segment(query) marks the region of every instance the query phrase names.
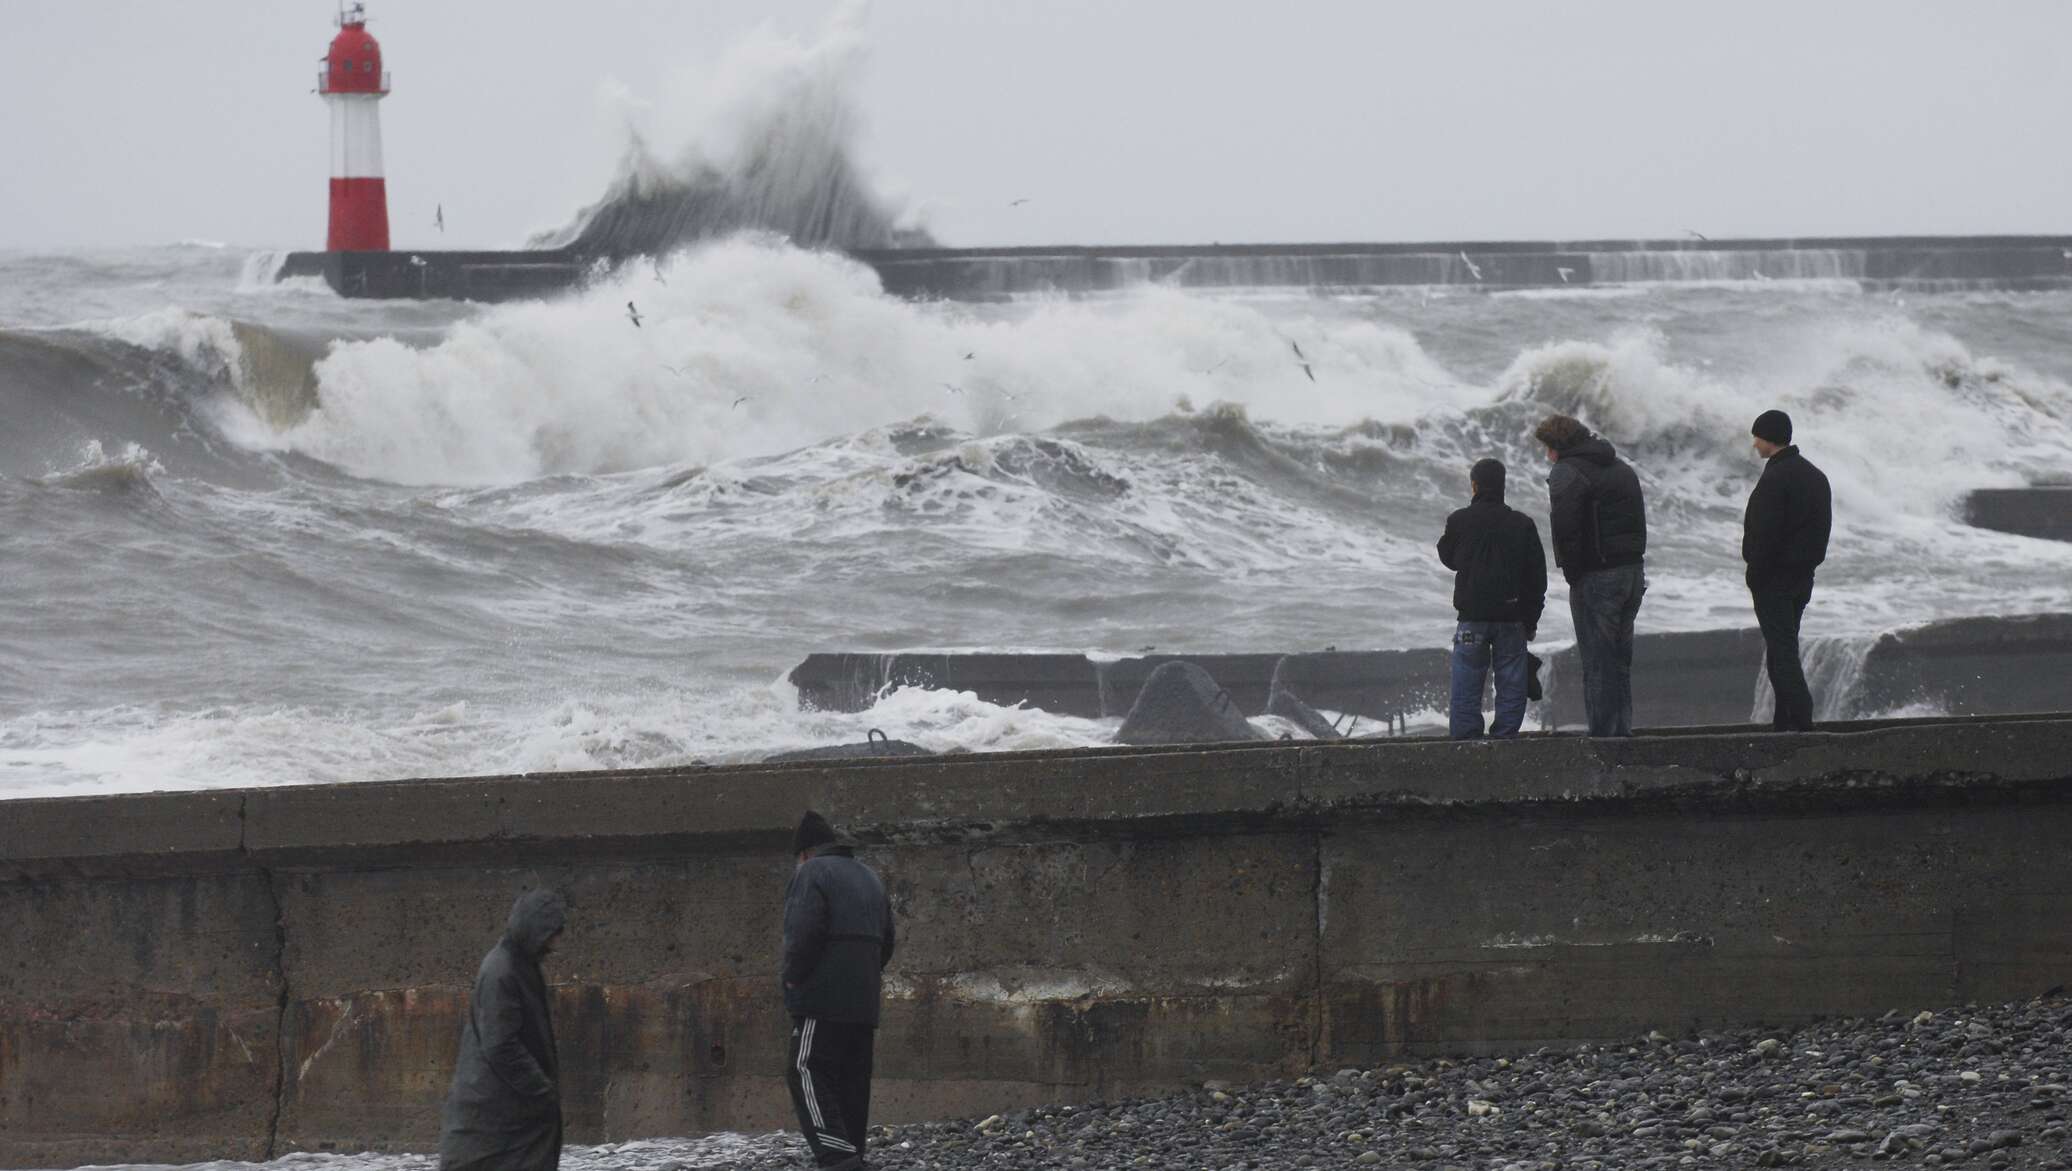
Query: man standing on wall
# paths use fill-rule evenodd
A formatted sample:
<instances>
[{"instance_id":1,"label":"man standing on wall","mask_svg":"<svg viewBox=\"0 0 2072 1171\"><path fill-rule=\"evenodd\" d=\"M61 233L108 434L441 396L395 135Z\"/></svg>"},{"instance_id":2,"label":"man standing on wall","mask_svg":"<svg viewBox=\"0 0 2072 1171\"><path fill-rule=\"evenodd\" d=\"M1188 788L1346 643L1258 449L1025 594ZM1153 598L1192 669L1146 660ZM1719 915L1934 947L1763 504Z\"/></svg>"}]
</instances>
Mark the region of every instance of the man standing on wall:
<instances>
[{"instance_id":1,"label":"man standing on wall","mask_svg":"<svg viewBox=\"0 0 2072 1171\"><path fill-rule=\"evenodd\" d=\"M1449 726L1453 739L1474 739L1483 736L1481 705L1483 681L1495 670L1495 718L1487 733L1494 738L1514 738L1522 725L1528 698L1528 642L1534 637L1546 595L1546 566L1538 531L1532 519L1504 504L1505 466L1495 459L1483 459L1471 468L1471 505L1451 513L1437 547L1441 563L1457 572L1453 599L1458 621L1453 643Z\"/></svg>"},{"instance_id":2,"label":"man standing on wall","mask_svg":"<svg viewBox=\"0 0 2072 1171\"><path fill-rule=\"evenodd\" d=\"M1553 463L1549 479L1551 533L1557 562L1570 586L1570 604L1584 680L1584 704L1591 736L1632 736L1631 668L1635 621L1646 586L1644 567L1646 535L1645 509L1638 477L1607 442L1572 417L1554 414L1533 431Z\"/></svg>"},{"instance_id":3,"label":"man standing on wall","mask_svg":"<svg viewBox=\"0 0 2072 1171\"><path fill-rule=\"evenodd\" d=\"M443 1111L440 1150L440 1171L555 1171L559 1163L563 1133L556 1048L541 962L553 949L565 925L566 909L562 896L546 889L523 893L512 907L504 936L481 962L461 1040L458 1060Z\"/></svg>"},{"instance_id":4,"label":"man standing on wall","mask_svg":"<svg viewBox=\"0 0 2072 1171\"><path fill-rule=\"evenodd\" d=\"M792 849L798 862L785 896L782 981L786 1008L793 1021L787 1077L802 1131L819 1167L851 1171L863 1167L873 1064L874 1033L879 1021L882 971L894 951L895 933L889 898L877 874L854 857L854 847L840 841L823 815L808 810L796 828Z\"/></svg>"},{"instance_id":5,"label":"man standing on wall","mask_svg":"<svg viewBox=\"0 0 2072 1171\"><path fill-rule=\"evenodd\" d=\"M1773 730L1804 731L1813 727L1813 702L1799 657L1799 635L1802 615L1810 600L1816 567L1824 561L1832 525L1831 494L1828 478L1792 445L1792 421L1784 411L1770 409L1759 416L1752 427L1754 449L1767 462L1745 508L1743 551L1747 582L1765 644L1767 672L1775 699Z\"/></svg>"}]
</instances>

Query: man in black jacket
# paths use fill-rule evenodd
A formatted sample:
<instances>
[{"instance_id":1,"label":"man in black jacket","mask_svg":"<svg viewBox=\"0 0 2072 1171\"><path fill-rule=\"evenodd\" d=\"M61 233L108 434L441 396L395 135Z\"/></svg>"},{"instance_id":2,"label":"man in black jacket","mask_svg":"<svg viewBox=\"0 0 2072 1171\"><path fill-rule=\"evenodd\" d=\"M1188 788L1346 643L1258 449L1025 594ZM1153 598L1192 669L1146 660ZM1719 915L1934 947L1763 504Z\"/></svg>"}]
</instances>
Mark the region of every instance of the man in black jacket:
<instances>
[{"instance_id":1,"label":"man in black jacket","mask_svg":"<svg viewBox=\"0 0 2072 1171\"><path fill-rule=\"evenodd\" d=\"M1816 567L1824 561L1832 523L1830 486L1825 476L1791 444L1792 423L1785 411L1771 410L1760 415L1752 426L1755 451L1767 461L1745 511L1743 551L1747 582L1766 649L1766 666L1775 700L1773 728L1779 731L1809 731L1813 723L1813 703L1798 654L1801 619L1811 596Z\"/></svg>"},{"instance_id":2,"label":"man in black jacket","mask_svg":"<svg viewBox=\"0 0 2072 1171\"><path fill-rule=\"evenodd\" d=\"M879 1020L882 971L894 952L895 932L889 898L877 874L855 859L853 846L841 843L823 815L808 810L795 831L793 846L798 862L785 897L782 982L786 1008L794 1020L787 1077L802 1131L819 1166L850 1171L864 1166L875 1031Z\"/></svg>"},{"instance_id":3,"label":"man in black jacket","mask_svg":"<svg viewBox=\"0 0 2072 1171\"><path fill-rule=\"evenodd\" d=\"M443 1111L440 1151L441 1171L556 1171L562 1144L562 1119L558 1089L558 1064L548 998L541 963L563 930L567 911L562 896L546 889L523 893L512 907L504 936L482 959L462 1034L458 1059Z\"/></svg>"},{"instance_id":4,"label":"man in black jacket","mask_svg":"<svg viewBox=\"0 0 2072 1171\"><path fill-rule=\"evenodd\" d=\"M1534 431L1554 465L1548 476L1551 536L1557 562L1570 586L1570 605L1582 668L1584 704L1591 736L1630 736L1632 732L1631 667L1635 621L1646 587L1644 568L1646 533L1645 507L1638 477L1607 442L1572 417L1557 415L1545 419Z\"/></svg>"},{"instance_id":5,"label":"man in black jacket","mask_svg":"<svg viewBox=\"0 0 2072 1171\"><path fill-rule=\"evenodd\" d=\"M1471 468L1471 504L1450 514L1437 550L1442 564L1456 571L1453 601L1459 619L1453 643L1449 726L1453 739L1474 739L1483 736L1481 701L1484 680L1494 668L1496 714L1487 734L1494 738L1513 738L1522 726L1527 704L1528 675L1527 644L1536 632L1546 593L1546 566L1537 528L1531 518L1504 504L1505 465L1494 459L1482 459Z\"/></svg>"}]
</instances>

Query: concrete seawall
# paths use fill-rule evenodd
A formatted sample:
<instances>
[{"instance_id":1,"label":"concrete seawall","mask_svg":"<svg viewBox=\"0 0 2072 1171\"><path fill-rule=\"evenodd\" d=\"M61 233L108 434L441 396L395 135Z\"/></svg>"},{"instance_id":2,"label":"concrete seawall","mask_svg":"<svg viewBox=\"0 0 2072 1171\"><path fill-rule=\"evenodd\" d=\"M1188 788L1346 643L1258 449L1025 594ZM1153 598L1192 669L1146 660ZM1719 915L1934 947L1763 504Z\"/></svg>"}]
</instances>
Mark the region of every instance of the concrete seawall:
<instances>
[{"instance_id":1,"label":"concrete seawall","mask_svg":"<svg viewBox=\"0 0 2072 1171\"><path fill-rule=\"evenodd\" d=\"M1695 735L1613 742L1549 737L1503 745L1402 742L1128 750L410 782L7 802L0 839L0 1165L254 1157L296 1150L429 1148L473 969L518 889L544 881L569 892L573 929L552 963L572 1141L783 1125L788 1107L779 1076L786 1029L771 977L789 828L805 806L836 812L887 878L903 934L878 1051L885 1118L990 1113L1015 1104L1122 1096L1202 1079L1247 1080L1416 1052L1508 1049L1637 1033L2030 996L2072 976L2072 717L1895 725L1856 733Z\"/></svg>"},{"instance_id":2,"label":"concrete seawall","mask_svg":"<svg viewBox=\"0 0 2072 1171\"><path fill-rule=\"evenodd\" d=\"M1151 671L1178 659L1204 666L1247 716L1263 713L1276 671L1311 705L1375 720L1353 731L1366 735L1407 714L1446 708L1450 657L1443 645L1420 649L1340 652L1171 655L1101 659L1079 654L830 653L810 655L788 675L804 703L821 710L863 711L888 687L917 686L972 692L985 701L1091 718L1122 718ZM2036 615L1946 620L1838 645L1808 641L1809 672L1825 719L1853 718L1911 707L1964 716L2064 710L2072 701L2072 614ZM1750 629L1640 635L1634 648L1635 720L1642 728L1748 723L1764 658L1760 632ZM1571 647L1550 656L1545 705L1536 705L1528 722L1575 729L1585 724L1579 660Z\"/></svg>"}]
</instances>

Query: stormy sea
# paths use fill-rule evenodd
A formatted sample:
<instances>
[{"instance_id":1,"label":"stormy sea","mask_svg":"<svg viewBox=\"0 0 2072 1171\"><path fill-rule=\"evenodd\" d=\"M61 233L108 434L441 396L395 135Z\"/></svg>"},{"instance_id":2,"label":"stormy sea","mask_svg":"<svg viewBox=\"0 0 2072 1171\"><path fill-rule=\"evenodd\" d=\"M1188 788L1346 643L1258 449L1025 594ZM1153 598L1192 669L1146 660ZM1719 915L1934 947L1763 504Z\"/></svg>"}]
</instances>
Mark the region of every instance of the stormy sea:
<instances>
[{"instance_id":1,"label":"stormy sea","mask_svg":"<svg viewBox=\"0 0 2072 1171\"><path fill-rule=\"evenodd\" d=\"M1545 524L1544 459L1527 434L1547 412L1576 413L1620 447L1644 480L1652 533L1642 632L1752 626L1737 553L1742 504L1759 470L1746 433L1757 412L1782 406L1836 489L1836 539L1806 623L1816 657L1840 663L1881 632L1939 618L2072 610L2072 546L1974 529L1959 514L1970 489L2062 479L2072 468L2072 292L1890 291L1843 280L1685 280L1504 293L1455 286L1361 290L1149 282L1096 295L1033 295L975 303L900 300L842 250L926 241L861 179L847 152L846 45L838 36L731 77L719 134L664 151L636 138L597 203L535 239L627 254L565 297L501 305L341 299L316 280L277 280L281 250L209 240L115 250L0 253L0 797L717 763L885 733L936 749L1009 750L1104 742L1115 723L998 706L955 692L897 690L861 714L803 710L784 673L810 651L1040 648L1107 655L1442 646L1451 632L1450 579L1432 548L1478 457L1511 465L1511 500ZM1558 579L1538 637L1549 648L1573 639Z\"/></svg>"}]
</instances>

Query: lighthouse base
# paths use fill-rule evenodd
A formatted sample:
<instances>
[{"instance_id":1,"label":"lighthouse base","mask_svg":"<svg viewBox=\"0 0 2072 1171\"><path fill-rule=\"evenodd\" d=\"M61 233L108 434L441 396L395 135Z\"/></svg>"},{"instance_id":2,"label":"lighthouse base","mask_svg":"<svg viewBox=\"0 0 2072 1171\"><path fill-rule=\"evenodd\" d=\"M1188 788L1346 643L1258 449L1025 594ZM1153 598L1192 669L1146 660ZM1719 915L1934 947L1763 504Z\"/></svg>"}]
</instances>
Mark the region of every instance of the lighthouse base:
<instances>
[{"instance_id":1,"label":"lighthouse base","mask_svg":"<svg viewBox=\"0 0 2072 1171\"><path fill-rule=\"evenodd\" d=\"M537 251L339 251L290 253L276 278L319 276L341 296L380 299L455 299L477 301L500 301L551 296L579 283L592 266L588 257L566 250Z\"/></svg>"}]
</instances>

